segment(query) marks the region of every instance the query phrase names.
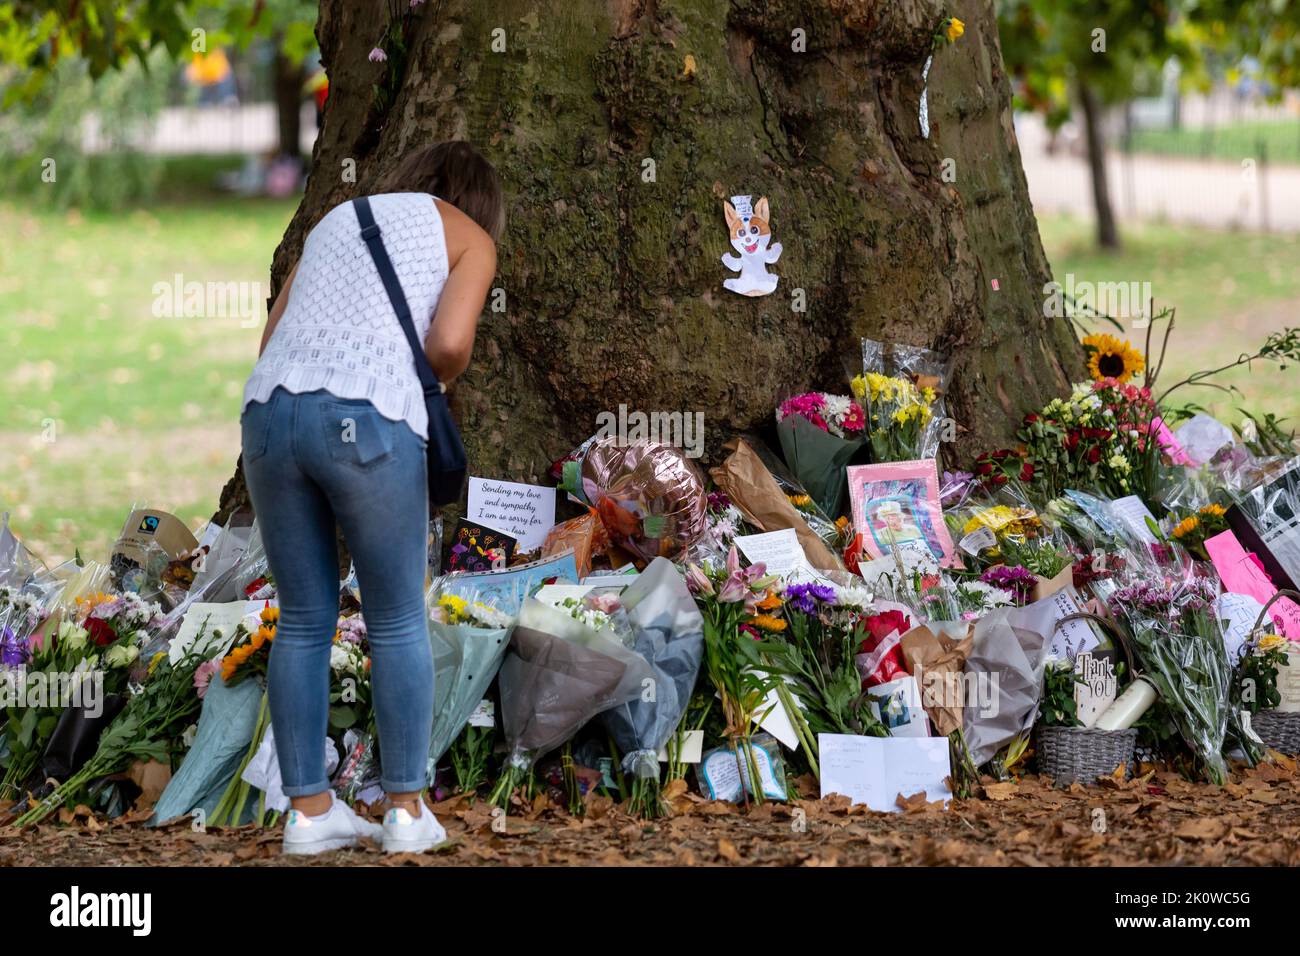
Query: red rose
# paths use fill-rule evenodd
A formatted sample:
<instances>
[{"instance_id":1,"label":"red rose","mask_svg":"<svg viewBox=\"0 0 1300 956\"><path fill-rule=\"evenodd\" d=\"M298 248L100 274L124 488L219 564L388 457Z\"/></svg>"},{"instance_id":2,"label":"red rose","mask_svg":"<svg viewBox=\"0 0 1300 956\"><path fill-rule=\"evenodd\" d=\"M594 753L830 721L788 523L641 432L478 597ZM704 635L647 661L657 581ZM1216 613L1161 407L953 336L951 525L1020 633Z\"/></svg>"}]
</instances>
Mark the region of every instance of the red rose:
<instances>
[{"instance_id":1,"label":"red rose","mask_svg":"<svg viewBox=\"0 0 1300 956\"><path fill-rule=\"evenodd\" d=\"M1025 424L1032 424L1038 422L1040 417L1039 415L1031 413L1025 416L1024 421Z\"/></svg>"},{"instance_id":2,"label":"red rose","mask_svg":"<svg viewBox=\"0 0 1300 956\"><path fill-rule=\"evenodd\" d=\"M1100 447L1094 446L1089 448L1086 457L1087 462L1090 464L1095 464L1100 461L1102 453Z\"/></svg>"},{"instance_id":3,"label":"red rose","mask_svg":"<svg viewBox=\"0 0 1300 956\"><path fill-rule=\"evenodd\" d=\"M864 622L873 640L873 644L896 630L901 634L909 630L907 614L897 609L887 611L864 618ZM866 646L868 642L864 641L863 650L867 650Z\"/></svg>"},{"instance_id":4,"label":"red rose","mask_svg":"<svg viewBox=\"0 0 1300 956\"><path fill-rule=\"evenodd\" d=\"M117 635L109 625L102 618L90 617L85 622L83 626L94 644L101 647L112 643L117 639Z\"/></svg>"},{"instance_id":5,"label":"red rose","mask_svg":"<svg viewBox=\"0 0 1300 956\"><path fill-rule=\"evenodd\" d=\"M1033 464L1029 462L1025 462L1020 473L1020 480L1024 482L1032 481L1035 473Z\"/></svg>"}]
</instances>

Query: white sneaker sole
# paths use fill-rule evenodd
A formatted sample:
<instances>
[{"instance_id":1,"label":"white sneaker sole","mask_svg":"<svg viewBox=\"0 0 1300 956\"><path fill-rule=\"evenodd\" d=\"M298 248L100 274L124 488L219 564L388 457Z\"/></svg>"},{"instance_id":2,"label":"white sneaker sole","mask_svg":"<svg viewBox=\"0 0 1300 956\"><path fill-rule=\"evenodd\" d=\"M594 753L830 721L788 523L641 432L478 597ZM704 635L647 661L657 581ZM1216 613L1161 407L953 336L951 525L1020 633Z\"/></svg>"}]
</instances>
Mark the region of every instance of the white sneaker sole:
<instances>
[{"instance_id":1,"label":"white sneaker sole","mask_svg":"<svg viewBox=\"0 0 1300 956\"><path fill-rule=\"evenodd\" d=\"M331 851L355 846L362 837L345 837L314 841L305 841L285 842L282 847L282 854L287 855L314 855Z\"/></svg>"},{"instance_id":2,"label":"white sneaker sole","mask_svg":"<svg viewBox=\"0 0 1300 956\"><path fill-rule=\"evenodd\" d=\"M446 842L447 838L445 832L441 837L416 840L405 840L385 835L382 844L382 848L385 853L394 853L405 852L420 853Z\"/></svg>"}]
</instances>

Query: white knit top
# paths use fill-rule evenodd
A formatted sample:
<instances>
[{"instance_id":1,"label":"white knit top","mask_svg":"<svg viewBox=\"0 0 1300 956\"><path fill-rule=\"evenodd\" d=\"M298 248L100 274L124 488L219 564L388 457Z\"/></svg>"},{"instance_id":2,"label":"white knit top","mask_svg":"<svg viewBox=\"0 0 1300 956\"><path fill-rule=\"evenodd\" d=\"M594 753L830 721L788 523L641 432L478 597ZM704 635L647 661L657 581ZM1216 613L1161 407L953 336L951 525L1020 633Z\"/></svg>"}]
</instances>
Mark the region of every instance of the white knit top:
<instances>
[{"instance_id":1,"label":"white knit top","mask_svg":"<svg viewBox=\"0 0 1300 956\"><path fill-rule=\"evenodd\" d=\"M278 385L295 394L322 389L341 398L368 399L384 417L405 422L420 436L427 439L427 412L412 353L366 245L351 202L344 202L328 212L308 234L286 307L246 385L243 404L267 400ZM421 193L391 193L370 196L371 208L407 300L418 337L424 342L450 268L441 218L432 196Z\"/></svg>"}]
</instances>

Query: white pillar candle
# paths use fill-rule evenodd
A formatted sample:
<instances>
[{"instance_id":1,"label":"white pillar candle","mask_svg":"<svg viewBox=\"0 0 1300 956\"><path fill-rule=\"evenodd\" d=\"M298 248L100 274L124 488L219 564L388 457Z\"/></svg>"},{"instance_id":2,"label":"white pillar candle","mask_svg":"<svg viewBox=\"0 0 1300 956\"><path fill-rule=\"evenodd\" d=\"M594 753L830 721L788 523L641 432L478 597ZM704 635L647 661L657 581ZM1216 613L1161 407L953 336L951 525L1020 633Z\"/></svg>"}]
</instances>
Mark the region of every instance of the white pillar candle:
<instances>
[{"instance_id":1,"label":"white pillar candle","mask_svg":"<svg viewBox=\"0 0 1300 956\"><path fill-rule=\"evenodd\" d=\"M1138 677L1130 685L1107 709L1098 719L1094 727L1101 730L1125 730L1131 728L1156 700L1157 696L1155 688L1144 678Z\"/></svg>"}]
</instances>

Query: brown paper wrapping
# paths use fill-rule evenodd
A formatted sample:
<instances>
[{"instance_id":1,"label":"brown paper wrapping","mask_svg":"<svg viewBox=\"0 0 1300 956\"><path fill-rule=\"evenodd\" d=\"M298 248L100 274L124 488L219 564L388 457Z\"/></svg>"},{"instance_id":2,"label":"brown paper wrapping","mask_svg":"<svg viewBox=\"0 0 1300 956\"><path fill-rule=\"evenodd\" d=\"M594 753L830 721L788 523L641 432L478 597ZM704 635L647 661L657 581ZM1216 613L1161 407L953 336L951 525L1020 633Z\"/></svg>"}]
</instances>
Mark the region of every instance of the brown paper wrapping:
<instances>
[{"instance_id":1,"label":"brown paper wrapping","mask_svg":"<svg viewBox=\"0 0 1300 956\"><path fill-rule=\"evenodd\" d=\"M956 706L950 706L954 700L945 692L947 688L963 689L960 679L967 658L973 646L973 636L969 627L965 637L958 640L941 633L937 635L926 626L918 626L902 637L901 644L904 660L910 673L916 677L921 693L924 708L931 721L936 736L946 736L962 727L962 698L958 696Z\"/></svg>"},{"instance_id":2,"label":"brown paper wrapping","mask_svg":"<svg viewBox=\"0 0 1300 956\"><path fill-rule=\"evenodd\" d=\"M844 570L839 558L811 529L781 489L755 452L743 439L737 438L723 446L732 452L720 465L710 470L710 474L717 486L722 489L750 523L764 532L793 528L808 560L816 568L823 571Z\"/></svg>"},{"instance_id":3,"label":"brown paper wrapping","mask_svg":"<svg viewBox=\"0 0 1300 956\"><path fill-rule=\"evenodd\" d=\"M1052 595L1068 586L1073 586L1073 565L1068 565L1050 579L1037 575L1037 582L1031 592L1030 603L1036 602Z\"/></svg>"}]
</instances>

